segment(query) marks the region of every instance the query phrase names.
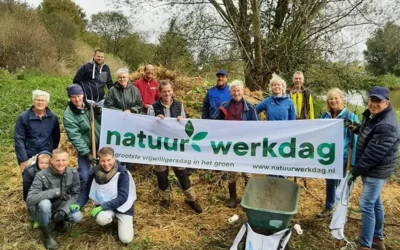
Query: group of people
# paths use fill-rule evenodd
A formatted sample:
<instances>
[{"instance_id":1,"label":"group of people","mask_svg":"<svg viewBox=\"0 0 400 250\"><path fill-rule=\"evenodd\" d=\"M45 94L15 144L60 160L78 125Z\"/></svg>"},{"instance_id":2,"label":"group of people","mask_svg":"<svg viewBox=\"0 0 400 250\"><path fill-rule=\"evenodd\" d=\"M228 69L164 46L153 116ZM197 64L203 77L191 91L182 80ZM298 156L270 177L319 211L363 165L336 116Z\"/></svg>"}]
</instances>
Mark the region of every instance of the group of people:
<instances>
[{"instance_id":1,"label":"group of people","mask_svg":"<svg viewBox=\"0 0 400 250\"><path fill-rule=\"evenodd\" d=\"M173 98L173 83L167 79L157 82L154 78L156 68L152 65L145 65L143 77L133 84L129 79L129 71L125 67L117 70L118 81L113 84L109 67L104 64L104 51L96 50L92 59L78 70L73 84L67 87L69 102L64 113L63 124L70 141L78 153L78 170L68 168L69 162L68 152L58 147L60 139L60 128L57 115L51 112L48 106L50 99L49 93L39 90L33 91L33 106L19 116L15 129L15 148L19 165L23 174L23 193L34 228L41 228L45 245L49 249L55 249L59 246L51 236L50 221L54 221L56 230L65 231L65 222L81 222L83 215L80 211L90 199L96 204L91 213L99 225L105 225L117 218L119 239L124 243L130 243L134 237L133 217L136 192L134 180L124 164L115 159L113 148L105 147L99 150L95 159L94 149L98 148L100 132L102 107L126 112L180 120L185 118L184 104ZM363 221L360 243L360 249L369 249L374 245L384 249L383 238L383 207L380 196L386 179L393 173L397 159L400 134L397 120L389 99L389 90L383 87L373 87L370 92L367 109L363 114L363 123L359 124L358 116L346 108L343 91L335 87L327 93L327 111L323 114L322 119L344 119L344 173L349 157L351 161L350 182L361 176L363 181L363 189L360 205ZM274 73L269 85L272 95L257 105L248 102L244 97L244 84L240 81L233 81L228 86L228 72L220 69L216 74L216 85L208 90L203 102L202 119L260 121L259 114L265 110L267 121L309 119L314 119L314 108L312 95L304 86L304 74L299 71L293 74L293 87L288 89L285 81ZM172 167L185 196L185 202L194 212L199 213L203 211L197 199L189 177L188 168ZM161 200L159 205L167 210L170 206L171 191L168 179L169 168L165 166L154 166ZM326 206L319 216L324 217L332 216L338 180L326 180ZM226 206L233 208L238 205L236 187L237 173L229 172L225 175L228 180L229 198ZM242 173L245 185L252 176L248 173ZM350 141L354 141L354 149L350 150ZM360 135L352 140L354 133ZM105 86L109 88L106 96L105 91ZM352 151L354 156L348 154Z\"/></svg>"}]
</instances>

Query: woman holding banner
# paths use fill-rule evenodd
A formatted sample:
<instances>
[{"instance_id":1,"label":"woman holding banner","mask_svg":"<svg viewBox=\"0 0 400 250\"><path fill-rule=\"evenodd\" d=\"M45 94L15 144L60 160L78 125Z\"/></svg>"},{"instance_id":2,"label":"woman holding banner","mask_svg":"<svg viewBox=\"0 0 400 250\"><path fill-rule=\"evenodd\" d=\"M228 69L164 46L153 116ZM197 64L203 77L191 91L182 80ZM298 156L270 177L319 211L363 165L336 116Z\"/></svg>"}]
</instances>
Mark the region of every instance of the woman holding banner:
<instances>
[{"instance_id":1,"label":"woman holding banner","mask_svg":"<svg viewBox=\"0 0 400 250\"><path fill-rule=\"evenodd\" d=\"M291 95L286 94L286 90L287 86L286 82L279 76L275 74L273 74L269 84L270 91L273 95L267 98L256 106L256 110L257 114L261 113L262 111L266 111L267 121L290 120L296 120L296 113L294 103L290 96ZM284 176L279 176L271 175L273 177L288 178Z\"/></svg>"},{"instance_id":2,"label":"woman holding banner","mask_svg":"<svg viewBox=\"0 0 400 250\"><path fill-rule=\"evenodd\" d=\"M257 114L262 113L260 112L265 111L267 116L267 120L271 121L280 120L296 120L296 113L293 101L288 94L285 94L287 85L285 81L279 76L274 73L270 82L270 90L273 94L260 103L256 106L256 110Z\"/></svg>"},{"instance_id":3,"label":"woman holding banner","mask_svg":"<svg viewBox=\"0 0 400 250\"><path fill-rule=\"evenodd\" d=\"M339 88L334 88L329 90L327 94L327 111L322 115L322 119L346 119L345 123L358 124L359 120L358 116L349 110L345 105L344 98L344 94ZM343 170L345 176L347 169L347 163L350 156L350 162L352 167L355 163L355 150L357 142L357 135L352 134L351 128L345 127L344 132L344 163ZM330 179L326 179L326 198L325 207L323 211L317 215L321 218L328 217L332 215L335 201L335 194L336 188L339 183L339 180ZM350 143L354 149L352 151L350 148Z\"/></svg>"}]
</instances>

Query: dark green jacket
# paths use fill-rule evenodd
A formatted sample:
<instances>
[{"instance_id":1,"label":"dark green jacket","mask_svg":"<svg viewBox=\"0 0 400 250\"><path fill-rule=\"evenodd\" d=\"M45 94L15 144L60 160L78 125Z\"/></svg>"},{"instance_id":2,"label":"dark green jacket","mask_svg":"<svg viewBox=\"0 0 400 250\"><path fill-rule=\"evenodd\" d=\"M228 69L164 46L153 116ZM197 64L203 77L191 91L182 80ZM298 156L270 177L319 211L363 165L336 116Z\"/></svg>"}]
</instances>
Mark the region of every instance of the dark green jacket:
<instances>
[{"instance_id":1,"label":"dark green jacket","mask_svg":"<svg viewBox=\"0 0 400 250\"><path fill-rule=\"evenodd\" d=\"M76 108L76 106L69 102L68 106L64 113L63 123L69 139L79 154L83 156L91 152L92 148L91 137L90 109L89 105L85 100L85 108L82 110ZM96 146L100 145L99 144L100 132L100 117L95 117L95 124Z\"/></svg>"},{"instance_id":2,"label":"dark green jacket","mask_svg":"<svg viewBox=\"0 0 400 250\"><path fill-rule=\"evenodd\" d=\"M114 109L124 111L128 109L133 113L137 113L138 114L143 112L143 108L144 104L139 90L137 87L133 86L131 82L128 82L126 88L122 88L118 82L116 82L113 88L110 89L104 103L104 108Z\"/></svg>"}]
</instances>

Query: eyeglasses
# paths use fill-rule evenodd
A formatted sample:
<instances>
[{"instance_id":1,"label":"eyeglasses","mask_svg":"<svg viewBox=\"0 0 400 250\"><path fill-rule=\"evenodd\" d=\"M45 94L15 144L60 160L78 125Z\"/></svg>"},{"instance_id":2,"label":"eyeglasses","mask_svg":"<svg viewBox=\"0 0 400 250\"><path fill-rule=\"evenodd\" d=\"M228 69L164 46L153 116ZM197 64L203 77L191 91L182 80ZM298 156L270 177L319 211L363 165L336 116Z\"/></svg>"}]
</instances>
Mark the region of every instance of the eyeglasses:
<instances>
[{"instance_id":1,"label":"eyeglasses","mask_svg":"<svg viewBox=\"0 0 400 250\"><path fill-rule=\"evenodd\" d=\"M48 101L45 99L35 99L34 101L38 103L44 103Z\"/></svg>"}]
</instances>

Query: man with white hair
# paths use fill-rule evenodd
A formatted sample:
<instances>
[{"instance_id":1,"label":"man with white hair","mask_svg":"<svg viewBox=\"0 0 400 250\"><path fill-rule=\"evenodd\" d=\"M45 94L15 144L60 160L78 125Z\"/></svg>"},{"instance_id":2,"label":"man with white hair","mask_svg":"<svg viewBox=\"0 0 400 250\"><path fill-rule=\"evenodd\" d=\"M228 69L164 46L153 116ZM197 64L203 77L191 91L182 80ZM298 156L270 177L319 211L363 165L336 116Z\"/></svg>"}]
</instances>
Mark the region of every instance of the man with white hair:
<instances>
[{"instance_id":1,"label":"man with white hair","mask_svg":"<svg viewBox=\"0 0 400 250\"><path fill-rule=\"evenodd\" d=\"M14 139L16 156L22 173L26 167L30 165L29 160L40 152L43 151L51 151L57 148L60 140L60 129L58 117L47 107L50 100L50 93L40 90L34 90L32 93L33 106L28 110L19 115L18 119L15 126L15 134Z\"/></svg>"},{"instance_id":2,"label":"man with white hair","mask_svg":"<svg viewBox=\"0 0 400 250\"><path fill-rule=\"evenodd\" d=\"M260 120L260 119L256 112L255 106L243 98L244 92L244 87L243 82L236 80L231 83L230 88L231 99L223 103L218 110L214 113L213 118L217 120L250 121L256 121ZM229 193L230 197L227 206L234 209L237 205L236 182L236 172L228 172ZM242 173L246 185L248 181L251 177L251 174L247 173Z\"/></svg>"},{"instance_id":3,"label":"man with white hair","mask_svg":"<svg viewBox=\"0 0 400 250\"><path fill-rule=\"evenodd\" d=\"M110 90L113 86L112 78L109 67L104 62L104 51L100 49L96 49L92 58L89 62L83 65L77 72L72 82L79 84L83 89L86 100L91 100L100 104L101 106L103 102L105 94L105 86L107 86Z\"/></svg>"},{"instance_id":4,"label":"man with white hair","mask_svg":"<svg viewBox=\"0 0 400 250\"><path fill-rule=\"evenodd\" d=\"M129 113L134 113L139 114L143 112L143 106L144 106L142 98L139 89L132 84L129 80L129 70L126 68L121 68L117 70L118 80L114 85L114 88L110 89L110 90L106 98L105 97L104 107L112 109L119 110Z\"/></svg>"}]
</instances>

